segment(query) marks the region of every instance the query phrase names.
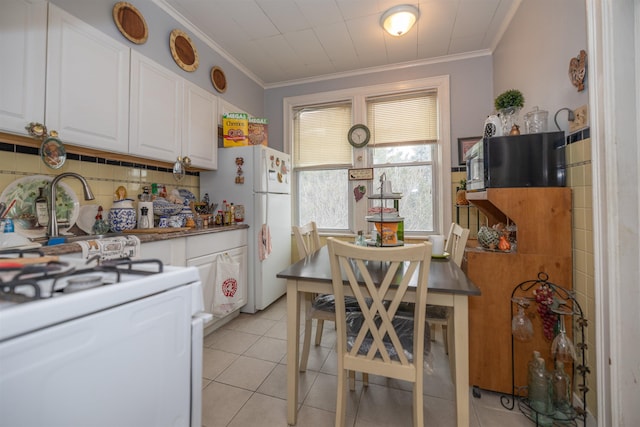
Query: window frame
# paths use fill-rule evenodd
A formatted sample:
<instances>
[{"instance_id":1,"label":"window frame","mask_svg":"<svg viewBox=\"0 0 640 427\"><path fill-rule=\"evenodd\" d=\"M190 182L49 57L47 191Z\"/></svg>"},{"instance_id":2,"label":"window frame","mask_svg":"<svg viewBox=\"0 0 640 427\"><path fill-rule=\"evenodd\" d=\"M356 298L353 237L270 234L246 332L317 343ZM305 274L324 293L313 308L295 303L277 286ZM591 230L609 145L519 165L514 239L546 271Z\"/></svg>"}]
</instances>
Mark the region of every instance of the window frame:
<instances>
[{"instance_id":1,"label":"window frame","mask_svg":"<svg viewBox=\"0 0 640 427\"><path fill-rule=\"evenodd\" d=\"M366 98L404 92L434 89L437 93L439 139L435 162L440 166L434 177L435 198L438 203L434 208L434 234L444 234L449 226L450 220L445 223L445 219L452 218L452 198L451 189L445 185L451 182L451 155L450 102L450 80L448 75L427 78L314 93L283 98L283 125L284 151L292 154L293 142L293 109L300 106L341 101L350 101L352 105L352 116L353 124L367 124ZM361 201L356 203L354 198L350 196L349 213L349 230L320 230L326 233L336 235L354 235L356 231L369 229L365 219L368 203ZM353 168L363 168L372 167L365 147L353 149ZM295 173L292 173L292 198L296 196L295 190L297 186ZM294 223L298 217L297 201L292 204ZM366 180L368 195L376 183ZM351 184L355 186L360 181L352 181ZM415 234L416 239L423 236ZM347 139L345 134L345 144Z\"/></svg>"}]
</instances>

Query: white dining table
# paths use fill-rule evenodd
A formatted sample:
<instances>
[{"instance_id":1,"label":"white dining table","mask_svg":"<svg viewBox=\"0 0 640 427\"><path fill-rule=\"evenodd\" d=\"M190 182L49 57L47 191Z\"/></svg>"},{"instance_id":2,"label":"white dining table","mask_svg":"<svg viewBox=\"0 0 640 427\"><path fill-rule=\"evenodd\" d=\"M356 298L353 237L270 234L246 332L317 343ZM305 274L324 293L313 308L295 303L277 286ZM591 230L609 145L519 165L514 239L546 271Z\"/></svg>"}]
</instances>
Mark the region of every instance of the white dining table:
<instances>
[{"instance_id":1,"label":"white dining table","mask_svg":"<svg viewBox=\"0 0 640 427\"><path fill-rule=\"evenodd\" d=\"M449 342L449 354L452 378L455 386L457 427L469 427L469 343L468 320L468 297L480 295L480 291L454 262L448 259L432 259L428 279L428 304L453 308L453 342ZM277 277L287 279L287 418L289 426L297 423L298 389L300 318L301 300L306 293L331 294L333 289L329 257L327 247L323 246L320 250L297 262L277 274ZM415 292L408 292L404 300L408 302L415 302ZM346 288L345 294L350 295Z\"/></svg>"}]
</instances>

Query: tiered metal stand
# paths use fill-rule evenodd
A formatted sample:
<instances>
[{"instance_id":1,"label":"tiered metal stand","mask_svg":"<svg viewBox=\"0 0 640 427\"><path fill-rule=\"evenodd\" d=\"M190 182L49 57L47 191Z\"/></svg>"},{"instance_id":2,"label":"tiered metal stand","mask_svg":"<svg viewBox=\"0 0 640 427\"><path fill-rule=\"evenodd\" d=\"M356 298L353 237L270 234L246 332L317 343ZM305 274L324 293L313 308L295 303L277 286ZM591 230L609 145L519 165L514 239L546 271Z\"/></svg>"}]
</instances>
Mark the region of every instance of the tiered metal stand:
<instances>
[{"instance_id":1,"label":"tiered metal stand","mask_svg":"<svg viewBox=\"0 0 640 427\"><path fill-rule=\"evenodd\" d=\"M528 389L527 385L516 386L515 381L515 363L527 363L523 360L515 360L514 353L515 340L512 334L511 341L512 363L511 367L512 379L512 395L501 395L501 403L506 409L513 410L516 404L521 412L538 426L577 426L579 422L586 427L587 406L586 395L589 390L586 383L586 376L590 371L586 364L586 356L585 329L588 323L580 305L577 301L573 292L548 281L548 274L540 272L537 279L523 282L513 288L511 304L511 319L517 309L517 299L522 298L535 302L533 291L541 286L546 284L553 292L554 298L562 302L560 306L552 311L559 316L571 316L575 321L572 335L578 335L579 340L574 344L578 355L578 359L571 370L572 394L575 390L574 379L578 378L580 382L576 390L581 394L583 407L572 407L572 413L560 412L541 413L533 409L528 398Z\"/></svg>"}]
</instances>

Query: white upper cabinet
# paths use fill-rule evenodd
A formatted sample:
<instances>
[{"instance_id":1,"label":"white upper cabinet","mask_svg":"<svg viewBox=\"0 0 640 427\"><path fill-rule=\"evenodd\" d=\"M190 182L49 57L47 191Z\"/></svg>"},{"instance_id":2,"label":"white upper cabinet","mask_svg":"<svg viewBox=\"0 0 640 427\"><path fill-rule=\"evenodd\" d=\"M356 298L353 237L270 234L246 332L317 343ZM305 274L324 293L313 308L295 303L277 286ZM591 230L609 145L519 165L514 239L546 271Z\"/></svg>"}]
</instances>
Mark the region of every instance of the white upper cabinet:
<instances>
[{"instance_id":1,"label":"white upper cabinet","mask_svg":"<svg viewBox=\"0 0 640 427\"><path fill-rule=\"evenodd\" d=\"M44 123L44 107L46 60L46 45L47 3L43 1L11 0L3 0L0 16L0 130L7 132L27 135L25 127L31 122Z\"/></svg>"},{"instance_id":2,"label":"white upper cabinet","mask_svg":"<svg viewBox=\"0 0 640 427\"><path fill-rule=\"evenodd\" d=\"M184 93L184 120L182 144L182 155L190 158L194 167L213 169L217 169L217 142L218 138L217 125L217 97L211 93L185 80Z\"/></svg>"},{"instance_id":3,"label":"white upper cabinet","mask_svg":"<svg viewBox=\"0 0 640 427\"><path fill-rule=\"evenodd\" d=\"M133 50L131 56L131 112L129 138L130 153L167 162L175 162L177 157L181 155L183 84L181 77Z\"/></svg>"},{"instance_id":4,"label":"white upper cabinet","mask_svg":"<svg viewBox=\"0 0 640 427\"><path fill-rule=\"evenodd\" d=\"M131 53L131 114L129 143L130 153L167 162L174 162L178 156L188 156L192 162L192 166L205 169L215 169L217 165L217 98L211 93L195 85L164 67L136 52Z\"/></svg>"},{"instance_id":5,"label":"white upper cabinet","mask_svg":"<svg viewBox=\"0 0 640 427\"><path fill-rule=\"evenodd\" d=\"M57 130L63 142L114 152L126 153L128 149L129 99L129 61L130 49L126 46L55 6L50 3L49 8L45 123L50 130Z\"/></svg>"}]
</instances>

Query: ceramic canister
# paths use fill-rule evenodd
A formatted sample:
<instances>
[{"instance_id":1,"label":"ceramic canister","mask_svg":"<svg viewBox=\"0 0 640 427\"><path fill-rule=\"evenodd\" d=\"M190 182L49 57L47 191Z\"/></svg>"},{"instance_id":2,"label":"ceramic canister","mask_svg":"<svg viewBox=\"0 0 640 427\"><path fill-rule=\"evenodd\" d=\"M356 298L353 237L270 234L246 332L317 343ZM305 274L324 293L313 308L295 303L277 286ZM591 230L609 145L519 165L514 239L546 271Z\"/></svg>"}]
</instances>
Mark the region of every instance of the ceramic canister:
<instances>
[{"instance_id":1,"label":"ceramic canister","mask_svg":"<svg viewBox=\"0 0 640 427\"><path fill-rule=\"evenodd\" d=\"M444 253L444 245L445 239L443 235L432 235L428 237L428 239L432 244L432 255L439 256L443 255Z\"/></svg>"},{"instance_id":2,"label":"ceramic canister","mask_svg":"<svg viewBox=\"0 0 640 427\"><path fill-rule=\"evenodd\" d=\"M111 231L115 232L119 232L126 230L134 229L136 224L136 212L133 206L133 200L129 199L122 199L114 202L108 214L108 219Z\"/></svg>"}]
</instances>

